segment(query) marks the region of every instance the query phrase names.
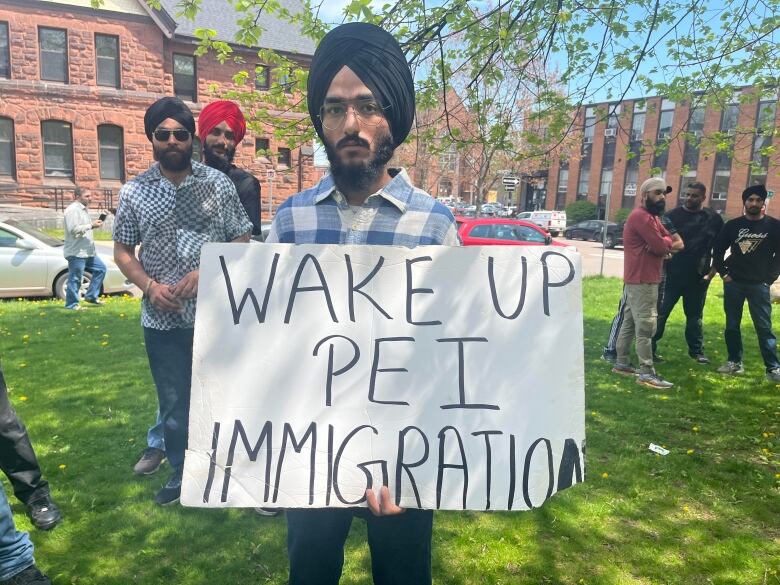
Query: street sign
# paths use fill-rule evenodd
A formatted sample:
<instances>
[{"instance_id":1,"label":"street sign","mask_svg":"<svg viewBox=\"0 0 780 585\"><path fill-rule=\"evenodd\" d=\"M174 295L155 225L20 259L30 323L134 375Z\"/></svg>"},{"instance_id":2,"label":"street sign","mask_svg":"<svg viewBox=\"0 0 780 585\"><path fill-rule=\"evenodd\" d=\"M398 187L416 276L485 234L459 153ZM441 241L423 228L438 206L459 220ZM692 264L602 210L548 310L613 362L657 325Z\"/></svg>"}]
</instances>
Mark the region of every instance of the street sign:
<instances>
[{"instance_id":1,"label":"street sign","mask_svg":"<svg viewBox=\"0 0 780 585\"><path fill-rule=\"evenodd\" d=\"M502 183L507 190L513 190L514 188L520 181L517 177L511 176L504 176L502 179Z\"/></svg>"}]
</instances>

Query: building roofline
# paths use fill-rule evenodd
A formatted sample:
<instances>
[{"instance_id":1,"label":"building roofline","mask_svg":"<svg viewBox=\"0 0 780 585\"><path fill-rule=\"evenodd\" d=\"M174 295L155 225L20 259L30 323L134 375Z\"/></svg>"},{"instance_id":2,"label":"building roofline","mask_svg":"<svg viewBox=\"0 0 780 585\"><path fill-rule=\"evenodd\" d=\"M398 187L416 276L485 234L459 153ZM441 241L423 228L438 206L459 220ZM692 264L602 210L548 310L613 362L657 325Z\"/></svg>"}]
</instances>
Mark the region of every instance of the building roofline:
<instances>
[{"instance_id":1,"label":"building roofline","mask_svg":"<svg viewBox=\"0 0 780 585\"><path fill-rule=\"evenodd\" d=\"M162 7L158 9L150 7L144 0L139 0L138 2L143 8L168 39L172 39L174 35L177 24L170 14Z\"/></svg>"}]
</instances>

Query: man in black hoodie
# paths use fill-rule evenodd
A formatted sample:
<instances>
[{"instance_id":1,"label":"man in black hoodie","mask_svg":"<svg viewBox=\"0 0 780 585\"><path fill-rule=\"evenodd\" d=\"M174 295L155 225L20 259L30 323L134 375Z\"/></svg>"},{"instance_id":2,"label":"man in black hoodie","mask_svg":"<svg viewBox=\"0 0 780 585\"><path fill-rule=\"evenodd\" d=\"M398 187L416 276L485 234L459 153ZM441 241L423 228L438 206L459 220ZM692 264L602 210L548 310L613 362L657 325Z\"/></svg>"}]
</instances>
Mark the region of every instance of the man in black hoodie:
<instances>
[{"instance_id":1,"label":"man in black hoodie","mask_svg":"<svg viewBox=\"0 0 780 585\"><path fill-rule=\"evenodd\" d=\"M724 282L724 309L726 317L724 336L728 351L728 361L718 369L718 373L735 374L744 373L742 361L743 349L740 327L744 304L747 299L750 314L757 334L760 350L765 364L768 380L780 383L780 363L777 356L777 342L771 326L771 306L769 292L770 285L780 276L780 221L765 214L765 202L768 194L764 185L754 185L743 191L744 215L726 223L714 245L714 259L715 265ZM730 256L724 260L725 251L730 247Z\"/></svg>"}]
</instances>

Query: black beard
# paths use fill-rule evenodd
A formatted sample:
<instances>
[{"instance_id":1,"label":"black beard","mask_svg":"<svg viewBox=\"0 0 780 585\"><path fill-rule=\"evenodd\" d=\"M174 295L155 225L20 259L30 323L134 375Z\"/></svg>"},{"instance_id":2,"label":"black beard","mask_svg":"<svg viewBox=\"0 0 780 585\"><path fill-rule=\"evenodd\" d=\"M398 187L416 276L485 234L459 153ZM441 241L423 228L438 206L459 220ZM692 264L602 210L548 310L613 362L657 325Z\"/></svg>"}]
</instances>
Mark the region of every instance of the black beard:
<instances>
[{"instance_id":1,"label":"black beard","mask_svg":"<svg viewBox=\"0 0 780 585\"><path fill-rule=\"evenodd\" d=\"M207 166L217 169L226 174L231 169L233 160L235 155L235 149L226 149L224 154L216 153L209 145L208 147L204 142L203 147L204 161Z\"/></svg>"},{"instance_id":2,"label":"black beard","mask_svg":"<svg viewBox=\"0 0 780 585\"><path fill-rule=\"evenodd\" d=\"M652 215L659 216L664 213L665 207L665 201L660 201L653 203L648 200L646 203L646 207Z\"/></svg>"},{"instance_id":3,"label":"black beard","mask_svg":"<svg viewBox=\"0 0 780 585\"><path fill-rule=\"evenodd\" d=\"M160 163L161 167L171 172L180 172L190 167L193 150L191 143L188 148L181 149L168 147L159 149L153 146L153 153L154 159Z\"/></svg>"},{"instance_id":4,"label":"black beard","mask_svg":"<svg viewBox=\"0 0 780 585\"><path fill-rule=\"evenodd\" d=\"M762 209L762 207L747 207L746 205L745 210L746 214L752 216L760 216Z\"/></svg>"},{"instance_id":5,"label":"black beard","mask_svg":"<svg viewBox=\"0 0 780 585\"><path fill-rule=\"evenodd\" d=\"M383 172L385 166L393 156L394 150L392 135L388 132L383 135L377 136L376 150L373 156L365 162L354 164L348 164L343 162L337 151L339 144L344 143L357 143L368 148L368 142L358 137L345 137L334 147L329 144L325 143L326 154L330 164L330 171L338 188L343 192L364 191L372 187Z\"/></svg>"}]
</instances>

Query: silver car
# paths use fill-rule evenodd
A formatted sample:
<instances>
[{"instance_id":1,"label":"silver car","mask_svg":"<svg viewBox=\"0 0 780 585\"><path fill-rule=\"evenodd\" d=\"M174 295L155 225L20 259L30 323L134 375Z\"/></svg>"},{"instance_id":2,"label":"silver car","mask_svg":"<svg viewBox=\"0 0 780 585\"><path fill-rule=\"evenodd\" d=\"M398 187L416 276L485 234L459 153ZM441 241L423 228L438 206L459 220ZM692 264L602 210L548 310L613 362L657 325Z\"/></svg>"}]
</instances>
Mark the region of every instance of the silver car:
<instances>
[{"instance_id":1,"label":"silver car","mask_svg":"<svg viewBox=\"0 0 780 585\"><path fill-rule=\"evenodd\" d=\"M63 255L63 241L47 234L28 224L17 220L0 218L0 297L9 297L54 296L64 299L67 282L68 264ZM120 271L112 259L102 254L98 254L106 265L107 271L102 287L101 294L129 292L133 286ZM82 295L91 280L91 275L85 271L82 283Z\"/></svg>"}]
</instances>

